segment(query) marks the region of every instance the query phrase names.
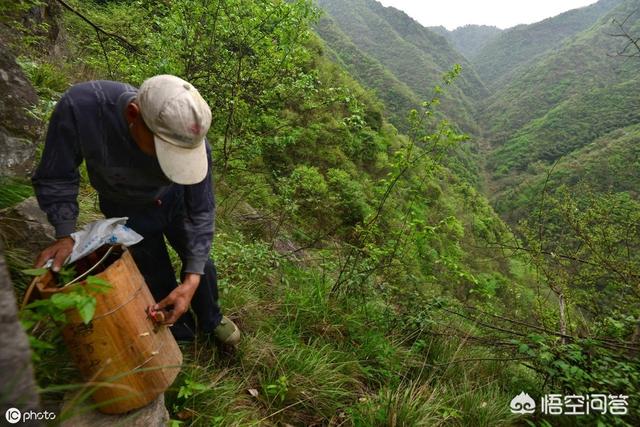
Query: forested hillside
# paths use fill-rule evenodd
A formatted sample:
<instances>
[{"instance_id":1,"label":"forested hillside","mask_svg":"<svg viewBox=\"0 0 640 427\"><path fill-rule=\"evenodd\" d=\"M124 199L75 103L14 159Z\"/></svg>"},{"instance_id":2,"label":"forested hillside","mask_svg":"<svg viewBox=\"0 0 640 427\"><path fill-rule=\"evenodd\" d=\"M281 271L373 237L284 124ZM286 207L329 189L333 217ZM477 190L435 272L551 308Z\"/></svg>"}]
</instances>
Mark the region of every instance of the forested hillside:
<instances>
[{"instance_id":1,"label":"forested hillside","mask_svg":"<svg viewBox=\"0 0 640 427\"><path fill-rule=\"evenodd\" d=\"M496 149L491 155L488 165L495 175L495 180L499 188L513 190L529 175L533 175L539 180L546 175L553 163L570 155L575 158L581 148L589 145L602 136L632 124L640 123L640 100L636 95L640 90L640 80L636 78L624 83L593 90L575 96L557 106L540 118L532 121L521 129L503 145ZM577 173L573 181L577 181L581 174ZM503 199L502 195L498 194L497 200ZM628 187L619 189L626 192Z\"/></svg>"},{"instance_id":2,"label":"forested hillside","mask_svg":"<svg viewBox=\"0 0 640 427\"><path fill-rule=\"evenodd\" d=\"M536 208L545 192L551 192L564 186L579 192L586 187L597 193L625 193L635 200L639 199L640 177L638 171L640 155L640 134L637 124L626 127L621 127L593 140L587 145L561 157L553 167L539 165L537 170L533 167L523 180L517 184L505 182L502 187L505 189L498 195L496 203L498 211L503 212L506 217L514 220L526 217Z\"/></svg>"},{"instance_id":3,"label":"forested hillside","mask_svg":"<svg viewBox=\"0 0 640 427\"><path fill-rule=\"evenodd\" d=\"M393 123L405 130L407 123L399 111L430 95L420 88L429 88L437 73L443 74L446 65L456 61L462 64L461 82L450 94L459 100L454 105L443 100L442 109L449 119L471 135L470 148L486 157L489 195L503 213L509 213L509 220L519 220L530 206L521 204L527 197L518 197L519 203L509 197L515 191L521 194L523 183L540 178L555 161L615 129L636 123L636 86L637 64L625 57L615 56L625 41L610 35L618 30L612 20L623 21L637 6L634 0L602 0L586 7L570 11L531 25L522 25L502 31L495 28L469 25L450 32L443 28L426 29L400 11L385 7L372 0L334 1L324 0L317 3L327 12L316 27L336 59L343 63L358 80L382 99ZM471 164L481 164L480 158L462 155L469 180L479 186L478 173ZM639 19L635 13L624 24L632 34ZM451 51L456 47L470 58L472 65ZM474 69L479 69L484 81L479 81ZM435 33L449 39L448 44ZM483 89L485 82L492 90Z\"/></svg>"},{"instance_id":4,"label":"forested hillside","mask_svg":"<svg viewBox=\"0 0 640 427\"><path fill-rule=\"evenodd\" d=\"M623 0L600 0L592 5L583 8L572 10L551 18L529 25L521 25L505 30L484 45L483 49L472 56L468 56L477 72L486 85L493 88L499 88L504 81L508 81L513 78L508 75L519 67L526 67L544 53L560 46L569 38L588 29L604 15L620 4Z\"/></svg>"},{"instance_id":5,"label":"forested hillside","mask_svg":"<svg viewBox=\"0 0 640 427\"><path fill-rule=\"evenodd\" d=\"M605 87L636 76L633 62L621 57L611 57L622 42L608 34L616 29L610 24L613 18L623 19L635 9L635 0L625 2L609 13L601 17L593 27L566 40L560 47L519 69L487 99L483 109L486 133L498 144L503 144L506 135L510 135L530 121L543 115L552 108L571 97L593 89ZM630 26L637 21L638 17L633 17Z\"/></svg>"},{"instance_id":6,"label":"forested hillside","mask_svg":"<svg viewBox=\"0 0 640 427\"><path fill-rule=\"evenodd\" d=\"M480 54L486 45L493 42L503 31L494 26L478 25L466 25L450 31L443 27L428 27L433 31L449 39L457 50L473 63L475 58Z\"/></svg>"},{"instance_id":7,"label":"forested hillside","mask_svg":"<svg viewBox=\"0 0 640 427\"><path fill-rule=\"evenodd\" d=\"M364 85L372 90L375 90L376 94L384 103L384 109L387 117L400 129L409 129L410 126L406 112L420 104L421 100L407 84L397 79L394 74L390 71L376 59L358 48L342 31L330 16L323 14L315 26L316 30L326 43L326 49L332 60L340 64Z\"/></svg>"},{"instance_id":8,"label":"forested hillside","mask_svg":"<svg viewBox=\"0 0 640 427\"><path fill-rule=\"evenodd\" d=\"M449 93L443 97L441 109L453 123L468 132L478 131L474 116L474 102L484 97L487 93L466 59L461 54L457 53L445 38L423 27L403 12L393 8L386 8L374 0L355 0L351 1L327 0L319 0L318 4L333 20L347 37L362 51L379 62L399 80L407 85L418 99L427 100L433 95L433 87L439 84L441 76L455 64L460 64L464 71ZM350 70L355 75L362 75L367 72L356 62L351 61L349 51L343 51L327 37L326 42L344 62L353 64ZM383 81L375 81L371 88L382 94L387 91ZM319 34L324 38L323 27L319 27ZM393 111L394 114L402 115L402 111Z\"/></svg>"},{"instance_id":9,"label":"forested hillside","mask_svg":"<svg viewBox=\"0 0 640 427\"><path fill-rule=\"evenodd\" d=\"M371 0L280 0L140 1L21 0L0 5L0 49L17 62L40 98L28 112L44 130L59 97L75 82L108 78L136 85L160 72L178 75L197 87L214 112L209 134L216 192L216 234L210 256L217 264L222 310L242 328L242 341L231 355L202 337L181 345L185 360L180 375L165 395L173 426L381 426L638 425L640 421L640 227L640 204L637 199L639 123L640 61L612 57L622 42L604 33L613 17L625 19L638 1L627 0L607 14L615 1L607 0L532 29L532 35L559 25L558 47L542 35L535 48L517 46L526 35L503 38L507 32L472 25L443 36L420 25L404 13ZM60 337L67 308L41 302L24 307L19 315L32 343L36 375L44 402L66 420L89 395ZM523 391L539 403L544 395L602 393L628 396L628 415L595 412L581 418L515 413L510 404ZM21 298L31 279L33 258L22 243L2 235L16 293ZM481 52L494 52L496 67L514 68L498 91L489 92L465 56L484 46ZM1 178L0 208L12 208L32 194L26 173ZM79 197L82 224L99 217L97 197L82 166ZM61 403L68 390L81 392L63 408ZM624 27L640 35L637 15ZM505 50L517 51L515 62L504 61ZM518 68L524 57L536 54L535 60ZM180 272L180 259L172 252L172 262ZM513 34L528 34L525 26Z\"/></svg>"},{"instance_id":10,"label":"forested hillside","mask_svg":"<svg viewBox=\"0 0 640 427\"><path fill-rule=\"evenodd\" d=\"M629 16L626 25L630 32L637 31L640 17L636 12L637 1L626 1L600 18L593 27L567 40L562 46L514 73L511 79L489 97L481 112L486 125L485 136L494 147L489 156L489 171L496 181L496 201L501 206L514 206L514 201L505 201L501 191L511 191L532 175L545 175L554 162L615 129L638 123L638 98L637 61L616 54L625 44L624 40L610 36L620 30L611 22L616 18L620 23Z\"/></svg>"}]
</instances>

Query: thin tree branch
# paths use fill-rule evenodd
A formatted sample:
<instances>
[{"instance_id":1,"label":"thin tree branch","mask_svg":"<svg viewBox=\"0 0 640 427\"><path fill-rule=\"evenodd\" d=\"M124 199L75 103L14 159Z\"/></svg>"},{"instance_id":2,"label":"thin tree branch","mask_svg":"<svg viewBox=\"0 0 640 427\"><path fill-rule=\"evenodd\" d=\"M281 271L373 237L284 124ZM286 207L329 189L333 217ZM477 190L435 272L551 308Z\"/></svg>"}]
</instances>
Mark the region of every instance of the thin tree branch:
<instances>
[{"instance_id":1,"label":"thin tree branch","mask_svg":"<svg viewBox=\"0 0 640 427\"><path fill-rule=\"evenodd\" d=\"M84 15L72 7L67 3L63 0L57 0L64 8L73 13L79 17L84 21L90 25L96 32L101 33L107 36L115 39L128 50L137 54L141 54L141 52L138 48L123 37L117 34L109 32L105 30L96 24Z\"/></svg>"},{"instance_id":2,"label":"thin tree branch","mask_svg":"<svg viewBox=\"0 0 640 427\"><path fill-rule=\"evenodd\" d=\"M612 24L616 25L620 32L618 33L604 33L611 37L618 38L622 38L628 41L626 45L622 49L618 50L615 54L608 54L608 56L616 57L614 56L631 58L632 57L640 57L640 37L635 38L630 34L628 30L624 28L627 22L638 10L634 10L626 16L622 22L619 22L615 17L612 21ZM634 46L638 53L627 53L628 49Z\"/></svg>"},{"instance_id":3,"label":"thin tree branch","mask_svg":"<svg viewBox=\"0 0 640 427\"><path fill-rule=\"evenodd\" d=\"M530 360L534 358L530 356L522 356L524 357L500 358L469 358L453 360L445 363L431 364L425 364L425 366L434 367L448 366L452 364L466 362L489 361L494 361L513 362L523 360Z\"/></svg>"}]
</instances>

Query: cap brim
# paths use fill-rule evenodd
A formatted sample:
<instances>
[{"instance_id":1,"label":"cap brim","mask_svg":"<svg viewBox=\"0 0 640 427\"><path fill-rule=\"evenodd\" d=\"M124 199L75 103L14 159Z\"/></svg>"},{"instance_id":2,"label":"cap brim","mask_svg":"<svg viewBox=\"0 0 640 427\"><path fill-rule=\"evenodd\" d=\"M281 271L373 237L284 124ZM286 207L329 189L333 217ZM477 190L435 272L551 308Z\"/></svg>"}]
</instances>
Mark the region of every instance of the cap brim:
<instances>
[{"instance_id":1,"label":"cap brim","mask_svg":"<svg viewBox=\"0 0 640 427\"><path fill-rule=\"evenodd\" d=\"M208 168L208 162L206 153L205 140L196 148L184 148L176 146L165 141L157 136L154 136L154 140L157 157L161 168L164 174L173 182L184 185L189 185L199 183L206 177Z\"/></svg>"}]
</instances>

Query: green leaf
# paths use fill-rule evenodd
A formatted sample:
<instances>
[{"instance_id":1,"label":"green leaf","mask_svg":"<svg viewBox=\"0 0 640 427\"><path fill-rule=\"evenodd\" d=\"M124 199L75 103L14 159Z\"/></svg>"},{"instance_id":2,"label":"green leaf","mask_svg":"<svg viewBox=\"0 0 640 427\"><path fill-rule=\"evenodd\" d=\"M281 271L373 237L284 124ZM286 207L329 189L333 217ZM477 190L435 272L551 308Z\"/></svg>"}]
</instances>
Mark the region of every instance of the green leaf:
<instances>
[{"instance_id":1,"label":"green leaf","mask_svg":"<svg viewBox=\"0 0 640 427\"><path fill-rule=\"evenodd\" d=\"M88 289L92 291L99 292L105 292L112 288L112 286L109 282L102 278L95 276L88 276L86 280Z\"/></svg>"},{"instance_id":2,"label":"green leaf","mask_svg":"<svg viewBox=\"0 0 640 427\"><path fill-rule=\"evenodd\" d=\"M78 311L84 323L87 324L92 320L95 312L96 306L96 302L95 298L91 298L86 300L82 305L78 307Z\"/></svg>"},{"instance_id":3,"label":"green leaf","mask_svg":"<svg viewBox=\"0 0 640 427\"><path fill-rule=\"evenodd\" d=\"M179 390L178 397L178 398L182 398L186 399L190 397L192 394L192 392L189 387L185 386L181 386Z\"/></svg>"},{"instance_id":4,"label":"green leaf","mask_svg":"<svg viewBox=\"0 0 640 427\"><path fill-rule=\"evenodd\" d=\"M537 344L539 344L545 340L545 337L539 334L532 333L528 335L528 338L532 341Z\"/></svg>"},{"instance_id":5,"label":"green leaf","mask_svg":"<svg viewBox=\"0 0 640 427\"><path fill-rule=\"evenodd\" d=\"M73 265L66 265L68 266L63 266L58 273L59 281L61 283L66 284L74 279L76 276L75 266Z\"/></svg>"},{"instance_id":6,"label":"green leaf","mask_svg":"<svg viewBox=\"0 0 640 427\"><path fill-rule=\"evenodd\" d=\"M56 293L51 297L51 301L54 305L57 308L64 311L72 308L76 306L77 300L76 294L70 293L69 294L65 293Z\"/></svg>"},{"instance_id":7,"label":"green leaf","mask_svg":"<svg viewBox=\"0 0 640 427\"><path fill-rule=\"evenodd\" d=\"M545 352L540 353L540 355L539 356L541 361L546 362L551 362L554 358L553 354L545 351Z\"/></svg>"},{"instance_id":8,"label":"green leaf","mask_svg":"<svg viewBox=\"0 0 640 427\"><path fill-rule=\"evenodd\" d=\"M35 268L31 269L27 269L21 270L22 273L27 275L34 276L40 276L46 273L49 270L46 268Z\"/></svg>"},{"instance_id":9,"label":"green leaf","mask_svg":"<svg viewBox=\"0 0 640 427\"><path fill-rule=\"evenodd\" d=\"M20 322L23 329L28 330L32 328L37 322L35 320L31 319L21 319Z\"/></svg>"},{"instance_id":10,"label":"green leaf","mask_svg":"<svg viewBox=\"0 0 640 427\"><path fill-rule=\"evenodd\" d=\"M55 346L50 343L44 341L37 338L33 336L29 335L28 337L29 343L32 349L45 350L55 350Z\"/></svg>"},{"instance_id":11,"label":"green leaf","mask_svg":"<svg viewBox=\"0 0 640 427\"><path fill-rule=\"evenodd\" d=\"M191 380L186 380L186 384L191 390L198 391L205 391L209 388L205 385Z\"/></svg>"}]
</instances>

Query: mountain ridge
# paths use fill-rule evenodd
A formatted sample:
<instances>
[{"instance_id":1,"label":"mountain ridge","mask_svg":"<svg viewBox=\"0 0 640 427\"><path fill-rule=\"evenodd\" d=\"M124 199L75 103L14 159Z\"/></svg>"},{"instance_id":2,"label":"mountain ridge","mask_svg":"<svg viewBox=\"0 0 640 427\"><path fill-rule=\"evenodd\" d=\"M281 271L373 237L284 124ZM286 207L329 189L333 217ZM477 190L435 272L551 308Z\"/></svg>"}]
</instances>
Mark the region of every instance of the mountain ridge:
<instances>
[{"instance_id":1,"label":"mountain ridge","mask_svg":"<svg viewBox=\"0 0 640 427\"><path fill-rule=\"evenodd\" d=\"M510 82L490 96L481 110L486 134L492 145L488 153L488 163L497 191L492 198L499 205L512 207L500 211L505 212L513 210L513 205L506 202L505 198L511 197L511 189L530 179L529 174L545 174L554 162L589 144L606 133L639 123L637 96L640 86L637 76L637 64L625 58L611 57L621 42L609 34L612 19L628 16L635 6L635 1L626 1L600 18L594 26L565 41L561 47L538 60L534 65L520 68ZM640 28L638 17L628 23L634 28Z\"/></svg>"},{"instance_id":2,"label":"mountain ridge","mask_svg":"<svg viewBox=\"0 0 640 427\"><path fill-rule=\"evenodd\" d=\"M474 119L475 111L471 97L478 99L487 95L482 83L472 70L471 64L443 37L425 28L403 12L393 8L388 8L373 0L351 0L346 2L334 0L317 0L317 4L327 13L352 43L368 56L375 59L387 69L398 80L406 84L420 101L429 99L433 96L432 87L441 84L441 77L457 63L462 64L464 71L449 94L442 99L442 111L455 123L467 132L478 132L478 126ZM340 55L345 55L338 46L332 46L329 39L327 44ZM407 111L394 111L396 116L406 115ZM383 91L384 87L378 85L370 88Z\"/></svg>"},{"instance_id":3,"label":"mountain ridge","mask_svg":"<svg viewBox=\"0 0 640 427\"><path fill-rule=\"evenodd\" d=\"M640 89L632 77L637 73L632 63L611 56L620 41L608 35L612 18L623 19L638 3L634 0L602 0L586 7L571 10L536 23L500 30L494 27L467 25L450 32L442 27L426 28L400 10L384 6L374 0L320 0L318 4L328 9L327 14L348 43L351 51L345 55L346 48L326 39L329 50L335 48L336 56L351 57L349 69L366 86L376 91L396 116L396 125L405 110L430 94L420 90L418 75L423 71L422 81L434 82L447 61L457 60L464 64L462 78L441 105L447 117L455 123L462 118L465 122L462 128L470 133L474 149L483 152L476 160L486 166L491 198L503 213L511 211L514 205L506 202L513 188L520 188L559 159L581 149L616 129L635 124L640 119L629 112L639 108L632 95ZM375 75L384 75L386 79L367 80L367 72L359 71L355 51L376 65ZM480 73L474 71L475 65L490 60L503 75L490 77L486 87ZM503 61L505 52L518 52L508 61ZM394 84L391 91L385 89L385 80ZM530 39L523 49L523 39ZM475 49L468 44L471 39L475 44ZM450 49L457 50L458 54L450 54ZM428 62L431 68L420 68ZM450 98L458 99L457 105Z\"/></svg>"},{"instance_id":4,"label":"mountain ridge","mask_svg":"<svg viewBox=\"0 0 640 427\"><path fill-rule=\"evenodd\" d=\"M473 63L473 60L484 47L495 39L500 34L505 31L495 26L468 24L449 31L444 26L428 27L427 28L447 38L457 50Z\"/></svg>"},{"instance_id":5,"label":"mountain ridge","mask_svg":"<svg viewBox=\"0 0 640 427\"><path fill-rule=\"evenodd\" d=\"M523 24L504 30L492 40L485 45L482 50L471 58L473 65L487 87L497 88L508 74L519 65L526 63L560 45L566 39L587 29L592 25L604 14L621 4L624 0L601 0L591 5L570 10L556 16L531 24Z\"/></svg>"}]
</instances>

